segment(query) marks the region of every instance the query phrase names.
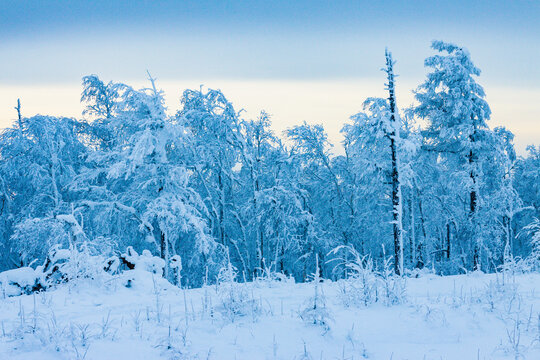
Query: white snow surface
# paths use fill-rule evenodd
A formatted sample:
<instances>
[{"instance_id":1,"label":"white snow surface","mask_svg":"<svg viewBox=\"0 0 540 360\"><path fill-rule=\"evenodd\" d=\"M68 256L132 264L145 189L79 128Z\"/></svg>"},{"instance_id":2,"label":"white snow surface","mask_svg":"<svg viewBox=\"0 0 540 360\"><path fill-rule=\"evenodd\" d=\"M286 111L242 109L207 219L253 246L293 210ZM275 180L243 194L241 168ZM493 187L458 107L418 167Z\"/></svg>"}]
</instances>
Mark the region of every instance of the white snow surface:
<instances>
[{"instance_id":1,"label":"white snow surface","mask_svg":"<svg viewBox=\"0 0 540 360\"><path fill-rule=\"evenodd\" d=\"M324 294L330 316L329 329L304 322L299 315L308 305L314 291L314 283L296 284L290 281L262 281L232 286L228 284L185 290L177 288L156 275L140 270L132 270L102 282L88 280L60 286L56 289L35 294L0 299L0 359L27 360L78 359L95 360L122 359L139 360L172 359L391 359L540 359L540 274L528 274L504 277L500 274L474 274L442 277L431 275L407 279L406 301L401 305L389 306L378 303L364 307L345 307L341 301L340 290L342 283L326 281L319 284L319 291ZM241 291L246 301L248 311L232 317L223 310L228 291ZM132 287L124 287L127 279L132 280Z\"/></svg>"}]
</instances>

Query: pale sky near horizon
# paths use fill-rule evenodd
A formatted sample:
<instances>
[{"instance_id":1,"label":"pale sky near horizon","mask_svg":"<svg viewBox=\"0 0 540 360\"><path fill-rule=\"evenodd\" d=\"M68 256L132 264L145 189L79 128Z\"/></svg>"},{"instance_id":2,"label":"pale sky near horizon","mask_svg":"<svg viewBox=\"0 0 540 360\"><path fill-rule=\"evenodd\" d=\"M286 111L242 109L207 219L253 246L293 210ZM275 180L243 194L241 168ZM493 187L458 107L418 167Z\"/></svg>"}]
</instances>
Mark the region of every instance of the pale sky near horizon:
<instances>
[{"instance_id":1,"label":"pale sky near horizon","mask_svg":"<svg viewBox=\"0 0 540 360\"><path fill-rule=\"evenodd\" d=\"M412 91L425 79L424 58L434 53L429 47L431 39L439 39L457 43L469 49L476 64L483 72L478 81L485 88L492 111L491 126L503 125L514 132L516 148L522 155L527 144L540 145L540 117L536 108L540 98L540 1L356 1L321 1L313 0L283 1L106 1L21 1L1 0L0 6L0 127L8 126L15 117L14 107L17 98L21 98L23 114L29 116L36 113L81 117L82 106L79 102L81 76L97 73L102 79L118 81L139 87L144 86L147 68L158 80L158 85L165 90L170 111L177 109L182 90L204 86L222 89L237 109L244 108L248 117L254 117L262 109L272 114L273 127L278 131L304 121L323 124L335 144L341 140L339 130L351 115L361 110L361 104L367 96L384 96L384 75L380 70L384 61L384 48L388 46L397 61L398 85L398 103L403 108L413 103Z\"/></svg>"}]
</instances>

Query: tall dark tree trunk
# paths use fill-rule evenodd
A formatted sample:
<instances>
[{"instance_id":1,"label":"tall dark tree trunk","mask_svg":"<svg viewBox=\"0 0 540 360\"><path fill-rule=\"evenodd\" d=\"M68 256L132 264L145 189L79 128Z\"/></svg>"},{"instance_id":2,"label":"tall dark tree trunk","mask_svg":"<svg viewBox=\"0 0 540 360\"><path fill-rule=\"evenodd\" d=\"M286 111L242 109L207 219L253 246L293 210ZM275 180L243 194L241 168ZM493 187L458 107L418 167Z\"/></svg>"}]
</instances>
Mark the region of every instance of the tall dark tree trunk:
<instances>
[{"instance_id":1,"label":"tall dark tree trunk","mask_svg":"<svg viewBox=\"0 0 540 360\"><path fill-rule=\"evenodd\" d=\"M416 256L417 254L417 261L416 268L422 269L425 264L423 254L423 245L427 239L427 235L425 223L425 219L423 209L422 200L414 176L412 180L413 182L413 191L415 192L418 203L418 208L419 212L420 222L422 233L422 240L418 242Z\"/></svg>"},{"instance_id":2,"label":"tall dark tree trunk","mask_svg":"<svg viewBox=\"0 0 540 360\"><path fill-rule=\"evenodd\" d=\"M160 257L163 259L165 259L166 254L165 237L164 233L162 232L160 232Z\"/></svg>"},{"instance_id":3,"label":"tall dark tree trunk","mask_svg":"<svg viewBox=\"0 0 540 360\"><path fill-rule=\"evenodd\" d=\"M218 242L222 244L223 245L225 245L225 233L224 226L225 200L224 189L223 178L221 170L220 169L218 176L218 183L220 194L219 193L220 202L219 207L218 230Z\"/></svg>"},{"instance_id":4,"label":"tall dark tree trunk","mask_svg":"<svg viewBox=\"0 0 540 360\"><path fill-rule=\"evenodd\" d=\"M392 205L394 252L394 270L397 275L403 275L403 250L402 227L402 214L401 191L401 185L399 175L399 162L397 145L397 141L399 137L399 130L400 126L397 122L395 92L395 85L393 69L393 60L390 52L386 51L386 58L387 88L389 95L388 99L390 107L390 119L393 127L389 136L390 140L391 160L392 168L391 172L392 192Z\"/></svg>"},{"instance_id":5,"label":"tall dark tree trunk","mask_svg":"<svg viewBox=\"0 0 540 360\"><path fill-rule=\"evenodd\" d=\"M16 112L17 110L18 125L20 130L22 130L22 123L21 106L20 99L17 99L17 106L15 108Z\"/></svg>"},{"instance_id":6,"label":"tall dark tree trunk","mask_svg":"<svg viewBox=\"0 0 540 360\"><path fill-rule=\"evenodd\" d=\"M280 264L280 273L285 274L284 259L285 251L283 245L281 245L280 252L280 258L279 262Z\"/></svg>"},{"instance_id":7,"label":"tall dark tree trunk","mask_svg":"<svg viewBox=\"0 0 540 360\"><path fill-rule=\"evenodd\" d=\"M169 279L170 255L170 251L165 234L161 231L160 232L160 257L165 261L164 274L163 274L166 279L171 280Z\"/></svg>"},{"instance_id":8,"label":"tall dark tree trunk","mask_svg":"<svg viewBox=\"0 0 540 360\"><path fill-rule=\"evenodd\" d=\"M503 225L505 232L505 237L503 253L503 263L504 263L508 262L506 261L512 258L512 252L513 254L511 240L512 237L511 220L510 216L506 215L503 215Z\"/></svg>"},{"instance_id":9,"label":"tall dark tree trunk","mask_svg":"<svg viewBox=\"0 0 540 360\"><path fill-rule=\"evenodd\" d=\"M480 259L478 239L476 233L477 230L475 224L476 220L477 204L476 175L475 168L475 155L471 147L468 158L470 168L470 172L469 174L471 179L472 185L470 192L470 208L469 215L471 223L471 229L473 236L474 245L473 254L473 271L480 270ZM470 137L471 146L475 142L475 138L473 133Z\"/></svg>"},{"instance_id":10,"label":"tall dark tree trunk","mask_svg":"<svg viewBox=\"0 0 540 360\"><path fill-rule=\"evenodd\" d=\"M259 228L260 245L259 252L259 267L260 265L259 273L262 275L264 271L265 266L264 261L264 234L262 229L262 225L260 225Z\"/></svg>"},{"instance_id":11,"label":"tall dark tree trunk","mask_svg":"<svg viewBox=\"0 0 540 360\"><path fill-rule=\"evenodd\" d=\"M476 181L476 177L474 172L471 168L470 175L470 176L472 183L472 187L470 193L470 215L472 216L476 213L477 207L477 202ZM472 169L474 165L474 155L472 150L471 149L469 156L469 163Z\"/></svg>"},{"instance_id":12,"label":"tall dark tree trunk","mask_svg":"<svg viewBox=\"0 0 540 360\"><path fill-rule=\"evenodd\" d=\"M410 262L410 266L413 267L415 262L415 253L416 249L415 245L416 241L415 222L415 218L414 189L415 188L411 187L410 192L410 203L409 201L410 207L409 206L410 214L410 222L409 245L409 249L410 253L409 256Z\"/></svg>"},{"instance_id":13,"label":"tall dark tree trunk","mask_svg":"<svg viewBox=\"0 0 540 360\"><path fill-rule=\"evenodd\" d=\"M447 223L446 228L446 233L447 231L446 238L446 255L447 259L450 259L451 241L451 234L450 223Z\"/></svg>"},{"instance_id":14,"label":"tall dark tree trunk","mask_svg":"<svg viewBox=\"0 0 540 360\"><path fill-rule=\"evenodd\" d=\"M257 143L256 166L256 174L252 174L252 179L254 179L253 199L255 211L257 217L256 230L256 267L253 269L254 277L261 276L264 272L265 265L264 264L264 230L258 208L257 198L257 194L261 191L261 186L259 181L259 177L261 170L261 145L262 147L261 133L257 132Z\"/></svg>"},{"instance_id":15,"label":"tall dark tree trunk","mask_svg":"<svg viewBox=\"0 0 540 360\"><path fill-rule=\"evenodd\" d=\"M257 254L257 263L259 268L255 270L255 276L259 276L263 274L265 266L264 265L264 231L262 222L261 222L260 217L257 221L257 250L256 248ZM259 180L257 179L255 183L256 185L256 192L259 193L260 189ZM257 209L257 203L256 196L254 196L255 209ZM258 210L257 213L258 215Z\"/></svg>"}]
</instances>

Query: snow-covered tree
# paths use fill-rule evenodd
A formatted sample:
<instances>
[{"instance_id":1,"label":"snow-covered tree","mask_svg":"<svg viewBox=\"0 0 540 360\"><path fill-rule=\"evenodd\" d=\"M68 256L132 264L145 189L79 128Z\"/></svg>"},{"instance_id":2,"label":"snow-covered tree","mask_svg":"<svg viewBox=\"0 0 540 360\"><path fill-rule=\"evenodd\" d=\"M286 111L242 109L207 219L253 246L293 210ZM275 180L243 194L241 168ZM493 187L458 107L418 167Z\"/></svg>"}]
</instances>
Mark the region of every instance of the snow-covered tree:
<instances>
[{"instance_id":1,"label":"snow-covered tree","mask_svg":"<svg viewBox=\"0 0 540 360\"><path fill-rule=\"evenodd\" d=\"M346 247L373 260L374 269L403 275L410 269L427 266L442 274L454 274L471 269L493 271L515 257L526 258L537 252L537 233L529 231L540 216L540 149L530 145L527 157L517 157L513 145L513 134L505 128L488 128L490 112L482 87L475 82L480 72L465 49L438 40L431 44L438 53L424 61L429 70L426 81L415 91L416 104L401 114L397 106L392 56L386 51L387 98L370 97L343 128L344 154L335 155L322 125L301 124L286 130L283 139L272 131L270 116L264 111L256 119L246 119L218 89L184 90L178 113L169 116L162 93L150 77L150 88L138 90L122 83L104 82L94 75L84 77L81 100L86 106L82 120L38 115L29 118L22 116L20 103L15 107L18 115L14 125L0 132L0 270L29 265L44 258L51 247L89 247L93 249L140 252L151 246L169 279L174 279L168 267L182 268L181 284L193 286L216 278L222 268L234 268L241 282L280 272L304 282L315 267L320 277L349 277L350 269L334 266L337 255L330 250Z\"/></svg>"},{"instance_id":2,"label":"snow-covered tree","mask_svg":"<svg viewBox=\"0 0 540 360\"><path fill-rule=\"evenodd\" d=\"M203 211L202 201L196 191L188 185L193 172L187 169L184 157L186 143L189 132L173 118L167 115L162 92L156 89L154 80L150 78L152 88L136 90L124 85L121 97L117 102L115 116L109 115L108 130L115 135L110 147L95 152L77 187L79 191L86 188L101 194L90 201L82 198L79 204L81 209L92 209L99 208L106 212L113 211L133 219L137 225L142 238L155 244L159 254L165 261L165 276L169 275L168 266L170 257L183 249L182 258L187 259L210 253L214 241L207 235L207 225L203 218Z\"/></svg>"},{"instance_id":3,"label":"snow-covered tree","mask_svg":"<svg viewBox=\"0 0 540 360\"><path fill-rule=\"evenodd\" d=\"M260 275L267 269L280 272L294 273L291 259L302 255L301 252L304 230L309 221L309 215L305 210L295 182L297 178L290 167L289 155L281 142L270 129L270 119L268 113L262 112L256 120L244 122L246 134L245 146L242 152L242 168L239 175L245 190L240 192L239 196L245 199L246 206L242 207L242 216L247 227L246 232L252 240L256 260L253 273Z\"/></svg>"},{"instance_id":4,"label":"snow-covered tree","mask_svg":"<svg viewBox=\"0 0 540 360\"><path fill-rule=\"evenodd\" d=\"M309 125L305 123L286 130L286 134L292 142L291 157L291 165L297 172L296 179L298 190L303 206L309 217L310 221L306 224L304 237L305 241L305 247L303 251L303 279L307 277L313 267L316 256L321 260L320 271L327 274L329 269L322 266L326 261L325 256L333 247L343 243L350 244L356 239L352 236L351 229L354 218L350 216L352 209L351 199L345 192L344 184L341 180L334 164L331 150L332 145L329 141L326 133L321 125Z\"/></svg>"},{"instance_id":5,"label":"snow-covered tree","mask_svg":"<svg viewBox=\"0 0 540 360\"><path fill-rule=\"evenodd\" d=\"M540 218L540 146L530 145L527 148L527 156L517 160L514 172L514 185L525 205L530 206L534 209L536 216Z\"/></svg>"},{"instance_id":6,"label":"snow-covered tree","mask_svg":"<svg viewBox=\"0 0 540 360\"><path fill-rule=\"evenodd\" d=\"M478 160L488 126L486 121L490 118L491 111L485 99L484 89L476 82L475 77L480 76L480 71L473 63L467 50L456 45L435 40L432 44L433 49L441 53L430 57L425 60L425 66L432 70L427 76L427 80L416 90L415 95L418 104L415 109L415 114L428 123L425 133L425 150L437 152L441 157L438 161L455 181L451 186L456 187L467 193L467 199L470 224L469 229L473 255L473 269L480 269L480 246L475 224L477 218L479 195L479 178L482 174Z\"/></svg>"},{"instance_id":7,"label":"snow-covered tree","mask_svg":"<svg viewBox=\"0 0 540 360\"><path fill-rule=\"evenodd\" d=\"M370 190L381 189L379 195L385 197L388 192L385 188L385 184L390 183L391 218L394 253L394 270L396 274L403 274L403 212L402 181L400 177L402 149L404 142L400 135L402 124L396 103L395 90L395 79L393 69L394 62L390 53L386 51L386 60L387 88L389 95L388 99L374 98L368 98L364 103L364 109L368 112L355 114L352 118L354 124L343 127L346 139L347 151L353 156L356 170L359 177L369 181Z\"/></svg>"},{"instance_id":8,"label":"snow-covered tree","mask_svg":"<svg viewBox=\"0 0 540 360\"><path fill-rule=\"evenodd\" d=\"M52 225L51 233L55 233L55 216L69 210L73 197L69 190L69 185L72 179L79 171L86 149L81 138L82 124L74 119L37 115L29 118L21 116L14 126L3 130L0 136L0 196L2 203L0 214L3 238L1 242L4 248L2 252L4 266L30 262L29 253L42 258L45 250L40 244L53 241L54 237L46 238L46 226ZM40 250L34 251L28 248L29 244L18 244L24 237L24 228L33 223L44 229L37 231L45 237L31 239Z\"/></svg>"},{"instance_id":9,"label":"snow-covered tree","mask_svg":"<svg viewBox=\"0 0 540 360\"><path fill-rule=\"evenodd\" d=\"M192 136L189 140L190 164L196 175L195 182L197 189L201 195L208 210L209 221L213 236L223 246L228 245L230 227L235 227L236 221L231 215L228 208L232 205L235 176L234 168L239 161L243 141L239 116L232 105L219 90L210 90L206 91L200 90L186 90L181 100L183 108L176 114L177 121L183 124L190 132Z\"/></svg>"}]
</instances>

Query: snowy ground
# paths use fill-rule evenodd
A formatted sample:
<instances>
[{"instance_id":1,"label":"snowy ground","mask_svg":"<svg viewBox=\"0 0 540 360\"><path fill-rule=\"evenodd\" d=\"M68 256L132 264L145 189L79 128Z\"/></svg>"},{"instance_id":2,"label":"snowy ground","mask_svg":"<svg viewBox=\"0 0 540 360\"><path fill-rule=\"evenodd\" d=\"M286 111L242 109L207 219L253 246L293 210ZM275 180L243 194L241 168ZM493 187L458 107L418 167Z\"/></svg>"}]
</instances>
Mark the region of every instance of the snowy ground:
<instances>
[{"instance_id":1,"label":"snowy ground","mask_svg":"<svg viewBox=\"0 0 540 360\"><path fill-rule=\"evenodd\" d=\"M180 290L146 272L130 289L123 286L127 275L103 284L84 283L38 294L0 299L0 359L100 359L154 360L158 359L403 359L540 359L540 274L529 274L503 279L501 275L476 274L444 277L429 276L407 279L406 301L402 305L388 306L378 303L363 307L345 307L342 302L341 283L323 282L319 289L323 291L330 319L327 327L306 322L298 315L310 304L309 299L314 295L314 285L285 282L260 282L219 289L211 286L202 289ZM239 295L242 303L236 310L244 315L234 315L223 307L230 290Z\"/></svg>"}]
</instances>

